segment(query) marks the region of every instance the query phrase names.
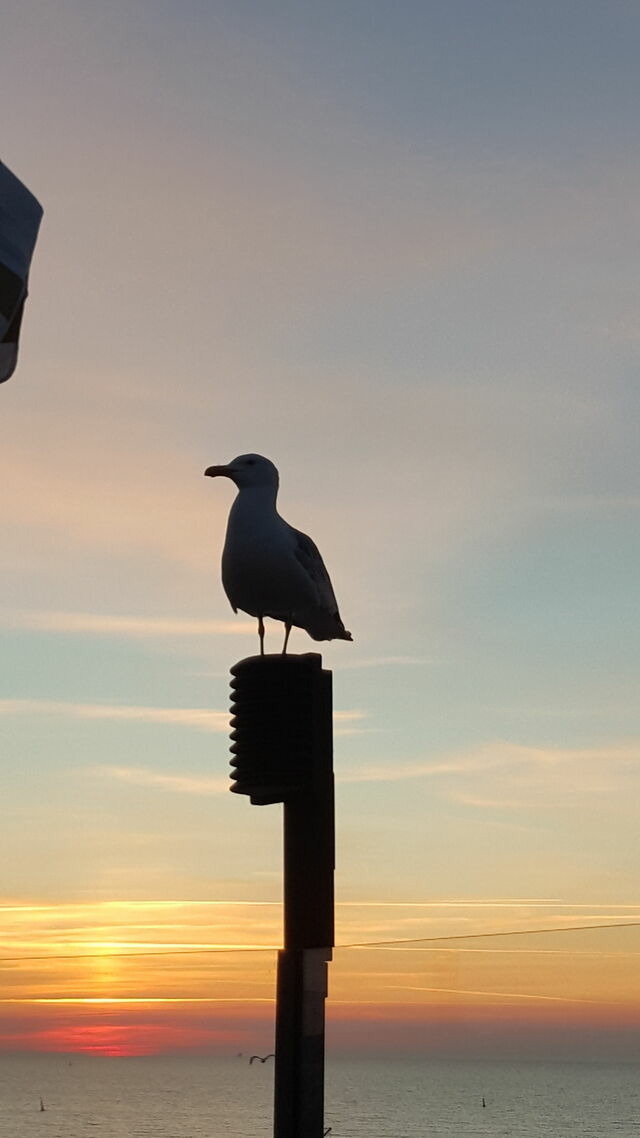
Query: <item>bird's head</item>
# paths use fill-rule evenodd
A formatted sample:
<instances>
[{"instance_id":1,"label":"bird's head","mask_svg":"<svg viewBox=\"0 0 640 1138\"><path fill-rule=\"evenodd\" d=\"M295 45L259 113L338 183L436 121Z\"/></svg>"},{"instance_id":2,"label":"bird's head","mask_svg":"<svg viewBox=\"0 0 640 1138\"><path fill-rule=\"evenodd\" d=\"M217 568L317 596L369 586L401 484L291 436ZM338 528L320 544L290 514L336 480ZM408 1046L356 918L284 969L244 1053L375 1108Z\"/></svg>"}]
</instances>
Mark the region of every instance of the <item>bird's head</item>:
<instances>
[{"instance_id":1,"label":"bird's head","mask_svg":"<svg viewBox=\"0 0 640 1138\"><path fill-rule=\"evenodd\" d=\"M206 476L213 477L222 476L230 478L236 485L240 489L251 487L270 487L274 489L278 489L278 472L276 467L269 459L257 454L247 454L236 457L229 464L209 467L204 472Z\"/></svg>"}]
</instances>

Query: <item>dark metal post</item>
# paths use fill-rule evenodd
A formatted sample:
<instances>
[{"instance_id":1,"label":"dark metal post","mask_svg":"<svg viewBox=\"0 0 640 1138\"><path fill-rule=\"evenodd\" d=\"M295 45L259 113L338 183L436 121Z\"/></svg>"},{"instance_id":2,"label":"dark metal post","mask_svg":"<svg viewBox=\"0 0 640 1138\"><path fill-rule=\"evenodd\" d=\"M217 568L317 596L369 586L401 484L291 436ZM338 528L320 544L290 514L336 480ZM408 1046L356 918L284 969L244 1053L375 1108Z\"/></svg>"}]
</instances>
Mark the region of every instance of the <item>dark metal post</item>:
<instances>
[{"instance_id":1,"label":"dark metal post","mask_svg":"<svg viewBox=\"0 0 640 1138\"><path fill-rule=\"evenodd\" d=\"M322 1138L324 1131L324 1039L328 965L334 942L334 906L333 883L335 852L331 673L323 670L321 656L313 653L297 656L259 656L247 658L232 667L233 792L249 795L254 805L284 802L284 948L278 954L274 1138Z\"/></svg>"}]
</instances>

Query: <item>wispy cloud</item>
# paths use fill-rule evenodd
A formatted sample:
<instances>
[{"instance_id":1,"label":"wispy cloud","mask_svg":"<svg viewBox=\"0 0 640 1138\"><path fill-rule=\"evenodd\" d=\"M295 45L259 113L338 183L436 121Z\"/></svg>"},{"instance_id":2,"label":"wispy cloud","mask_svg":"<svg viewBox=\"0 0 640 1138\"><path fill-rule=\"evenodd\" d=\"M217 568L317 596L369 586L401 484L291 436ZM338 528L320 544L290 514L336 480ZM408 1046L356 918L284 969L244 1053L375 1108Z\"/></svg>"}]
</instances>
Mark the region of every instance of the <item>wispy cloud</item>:
<instances>
[{"instance_id":1,"label":"wispy cloud","mask_svg":"<svg viewBox=\"0 0 640 1138\"><path fill-rule=\"evenodd\" d=\"M366 734L371 734L376 732L381 729L375 727L358 725L367 718L367 713L360 710L334 711L333 713L334 729L335 736L344 736Z\"/></svg>"},{"instance_id":2,"label":"wispy cloud","mask_svg":"<svg viewBox=\"0 0 640 1138\"><path fill-rule=\"evenodd\" d=\"M60 715L83 720L107 720L183 726L212 732L226 732L229 727L229 712L197 708L186 708L80 703L46 700L18 699L0 700L0 714L9 715Z\"/></svg>"},{"instance_id":3,"label":"wispy cloud","mask_svg":"<svg viewBox=\"0 0 640 1138\"><path fill-rule=\"evenodd\" d=\"M503 765L507 760L498 750L492 751L489 747L480 751L446 756L436 759L411 762L400 762L381 765L365 765L343 773L338 776L338 781L351 783L358 782L380 782L395 781L461 774L482 769L486 770Z\"/></svg>"},{"instance_id":4,"label":"wispy cloud","mask_svg":"<svg viewBox=\"0 0 640 1138\"><path fill-rule=\"evenodd\" d=\"M584 747L534 746L502 742L491 748L501 760L492 770L480 766L485 748L477 756L479 764L475 772L471 771L465 785L451 784L447 790L452 800L479 810L526 810L534 805L538 808L563 808L580 798L583 804L592 804L605 795L618 795L620 807L637 800L630 780L636 780L640 774L640 740L632 739Z\"/></svg>"},{"instance_id":5,"label":"wispy cloud","mask_svg":"<svg viewBox=\"0 0 640 1138\"><path fill-rule=\"evenodd\" d=\"M426 657L402 656L389 655L389 656L372 657L363 659L340 661L332 664L335 671L365 669L392 666L415 666L431 664L434 661Z\"/></svg>"},{"instance_id":6,"label":"wispy cloud","mask_svg":"<svg viewBox=\"0 0 640 1138\"><path fill-rule=\"evenodd\" d=\"M595 1004L599 1001L567 996L557 996L517 992L486 991L469 989L417 986L387 985L390 990L437 993L490 999L547 1001L563 1003Z\"/></svg>"},{"instance_id":7,"label":"wispy cloud","mask_svg":"<svg viewBox=\"0 0 640 1138\"><path fill-rule=\"evenodd\" d=\"M535 772L538 780L548 781L547 775L552 778L556 786L562 787L562 772L566 771L571 780L571 789L586 789L590 784L584 772L600 770L610 771L615 768L640 766L640 741L618 742L591 747L575 748L519 744L500 740L471 749L429 760L363 766L341 774L338 779L343 782L380 782L448 776L471 776L488 772L518 774L521 780L526 771ZM473 805L490 807L497 806L505 807L523 805L524 801L515 801L502 794L488 794L485 789L483 793L476 793L471 790L456 792L456 800ZM575 785L575 768L579 765L581 769L580 788Z\"/></svg>"},{"instance_id":8,"label":"wispy cloud","mask_svg":"<svg viewBox=\"0 0 640 1138\"><path fill-rule=\"evenodd\" d=\"M87 634L137 638L206 637L221 635L238 635L255 634L255 623L240 619L231 621L144 617L125 615L55 611L18 612L2 611L0 615L0 627L66 634Z\"/></svg>"},{"instance_id":9,"label":"wispy cloud","mask_svg":"<svg viewBox=\"0 0 640 1138\"><path fill-rule=\"evenodd\" d=\"M229 779L182 774L168 774L151 770L147 768L112 766L97 766L90 769L91 773L121 781L129 784L180 793L202 795L213 795L225 792L229 789Z\"/></svg>"},{"instance_id":10,"label":"wispy cloud","mask_svg":"<svg viewBox=\"0 0 640 1138\"><path fill-rule=\"evenodd\" d=\"M495 796L493 797L470 793L460 792L455 792L451 794L452 799L462 805L466 805L482 809L512 809L514 810L521 809L527 805L526 799L520 799Z\"/></svg>"},{"instance_id":11,"label":"wispy cloud","mask_svg":"<svg viewBox=\"0 0 640 1138\"><path fill-rule=\"evenodd\" d=\"M120 705L96 703L80 703L50 700L24 699L0 699L0 715L60 715L83 720L104 720L173 725L213 732L227 732L229 728L230 712L203 708L188 708ZM366 711L350 710L334 711L334 720L338 726L335 733L359 730L348 725L366 719Z\"/></svg>"}]
</instances>

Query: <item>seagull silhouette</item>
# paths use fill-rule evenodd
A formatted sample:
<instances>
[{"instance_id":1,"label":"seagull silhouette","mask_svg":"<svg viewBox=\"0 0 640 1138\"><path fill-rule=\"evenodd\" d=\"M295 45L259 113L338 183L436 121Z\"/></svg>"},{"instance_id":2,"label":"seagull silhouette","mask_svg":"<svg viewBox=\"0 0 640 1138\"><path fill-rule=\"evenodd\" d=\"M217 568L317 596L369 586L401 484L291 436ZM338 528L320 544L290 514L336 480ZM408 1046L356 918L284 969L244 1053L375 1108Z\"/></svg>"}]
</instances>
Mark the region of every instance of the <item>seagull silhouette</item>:
<instances>
[{"instance_id":1,"label":"seagull silhouette","mask_svg":"<svg viewBox=\"0 0 640 1138\"><path fill-rule=\"evenodd\" d=\"M249 1064L250 1066L256 1059L264 1064L267 1060L271 1058L275 1058L275 1053L271 1053L263 1057L258 1055L253 1055L250 1057Z\"/></svg>"},{"instance_id":2,"label":"seagull silhouette","mask_svg":"<svg viewBox=\"0 0 640 1138\"><path fill-rule=\"evenodd\" d=\"M246 454L233 459L230 464L207 467L205 475L211 477L227 477L235 483L239 491L230 511L222 560L222 576L223 586L234 612L241 610L258 619L260 654L264 655L264 616L285 623L284 655L292 626L301 627L316 641L337 639L352 640L340 617L333 587L319 551L311 539L288 524L277 512L276 504L279 482L278 470L270 460L258 454Z\"/></svg>"}]
</instances>

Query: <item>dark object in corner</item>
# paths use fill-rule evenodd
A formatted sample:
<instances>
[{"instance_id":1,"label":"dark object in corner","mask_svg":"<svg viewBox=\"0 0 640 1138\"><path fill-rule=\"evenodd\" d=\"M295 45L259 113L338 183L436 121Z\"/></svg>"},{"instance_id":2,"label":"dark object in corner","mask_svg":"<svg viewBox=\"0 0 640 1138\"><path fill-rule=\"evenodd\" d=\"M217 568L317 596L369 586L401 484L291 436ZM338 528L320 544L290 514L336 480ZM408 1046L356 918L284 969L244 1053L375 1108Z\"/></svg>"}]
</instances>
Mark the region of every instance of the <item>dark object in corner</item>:
<instances>
[{"instance_id":1,"label":"dark object in corner","mask_svg":"<svg viewBox=\"0 0 640 1138\"><path fill-rule=\"evenodd\" d=\"M43 211L38 201L10 170L0 161L0 383L9 379L15 370L18 357L19 339L24 306L28 293L28 281L29 269Z\"/></svg>"}]
</instances>

